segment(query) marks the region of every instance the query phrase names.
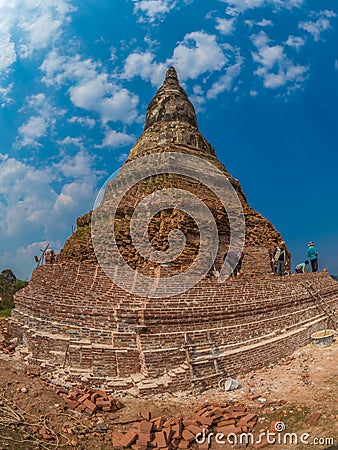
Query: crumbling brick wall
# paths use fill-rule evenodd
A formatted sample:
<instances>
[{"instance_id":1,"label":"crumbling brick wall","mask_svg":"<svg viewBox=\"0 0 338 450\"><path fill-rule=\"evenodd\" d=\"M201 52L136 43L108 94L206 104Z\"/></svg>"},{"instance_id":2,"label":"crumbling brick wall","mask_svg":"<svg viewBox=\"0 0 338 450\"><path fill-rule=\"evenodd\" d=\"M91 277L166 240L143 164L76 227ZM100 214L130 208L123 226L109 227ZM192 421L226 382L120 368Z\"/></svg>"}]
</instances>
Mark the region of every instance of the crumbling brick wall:
<instances>
[{"instance_id":1,"label":"crumbling brick wall","mask_svg":"<svg viewBox=\"0 0 338 450\"><path fill-rule=\"evenodd\" d=\"M11 328L13 334L19 335L30 353L30 360L53 370L63 367L91 373L92 379L121 378L140 372L149 377L159 377L186 361L185 342L186 337L198 353L199 344L207 342L210 335L217 348L219 364L222 370L233 375L275 362L293 352L295 348L308 342L312 332L324 327L325 315L301 283L309 280L330 305L336 305L338 300L338 284L330 278L326 272L277 277L262 271L259 275L244 276L238 280L218 283L216 278L207 277L186 293L167 299L144 299L128 293L117 287L96 264L67 263L42 266L36 269L28 286L16 295ZM213 376L214 368L212 360L196 367L197 376Z\"/></svg>"}]
</instances>

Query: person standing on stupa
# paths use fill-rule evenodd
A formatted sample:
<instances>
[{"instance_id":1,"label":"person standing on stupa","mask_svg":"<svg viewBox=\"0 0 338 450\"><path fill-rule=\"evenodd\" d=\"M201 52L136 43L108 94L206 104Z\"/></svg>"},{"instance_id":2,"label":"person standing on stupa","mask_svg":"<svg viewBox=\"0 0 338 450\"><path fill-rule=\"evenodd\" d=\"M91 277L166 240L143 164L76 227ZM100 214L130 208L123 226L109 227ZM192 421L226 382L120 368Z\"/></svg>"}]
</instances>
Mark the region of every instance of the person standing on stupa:
<instances>
[{"instance_id":1,"label":"person standing on stupa","mask_svg":"<svg viewBox=\"0 0 338 450\"><path fill-rule=\"evenodd\" d=\"M310 260L312 271L313 272L317 272L318 270L318 254L313 242L309 242L307 252L307 256Z\"/></svg>"},{"instance_id":2,"label":"person standing on stupa","mask_svg":"<svg viewBox=\"0 0 338 450\"><path fill-rule=\"evenodd\" d=\"M274 269L275 275L280 276L284 276L285 274L286 252L285 242L281 241L280 243L275 249L273 253L272 260L274 265Z\"/></svg>"}]
</instances>

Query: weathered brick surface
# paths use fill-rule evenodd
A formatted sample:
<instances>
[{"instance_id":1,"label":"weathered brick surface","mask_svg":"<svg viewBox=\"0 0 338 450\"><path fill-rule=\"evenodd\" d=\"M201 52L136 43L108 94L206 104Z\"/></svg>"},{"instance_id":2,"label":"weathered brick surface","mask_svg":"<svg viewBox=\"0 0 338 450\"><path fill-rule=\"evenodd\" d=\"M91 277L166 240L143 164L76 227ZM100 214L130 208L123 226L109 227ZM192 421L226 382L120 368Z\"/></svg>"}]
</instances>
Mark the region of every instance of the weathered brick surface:
<instances>
[{"instance_id":1,"label":"weathered brick surface","mask_svg":"<svg viewBox=\"0 0 338 450\"><path fill-rule=\"evenodd\" d=\"M208 343L208 332L215 344L220 368L226 373L234 375L273 363L290 354L297 348L309 342L311 333L324 327L325 315L301 283L309 280L331 306L337 305L338 295L338 284L330 278L326 272L278 278L268 275L253 278L244 276L236 282L229 280L222 284L218 283L216 278L206 278L188 292L168 299L158 299L126 298L126 293L118 287L94 264L70 264L42 266L35 270L28 286L16 295L11 328L13 334L19 334L31 353L32 360L56 369L63 366L76 369L90 371L94 379L121 378L140 372L149 377L158 377L179 366L187 360L184 345L186 333L192 349L198 354L203 350L202 344ZM213 360L208 358L211 354L211 346L205 345L207 358L194 366L195 377L207 377L206 384L217 382ZM170 386L183 389L190 384L188 369L170 373ZM141 335L137 329L141 322L143 326ZM100 283L92 282L99 277Z\"/></svg>"},{"instance_id":2,"label":"weathered brick surface","mask_svg":"<svg viewBox=\"0 0 338 450\"><path fill-rule=\"evenodd\" d=\"M90 214L78 219L77 230L66 243L56 263L36 268L29 285L16 295L11 327L13 335L19 335L27 349L31 363L44 364L45 370L71 369L74 379L81 377L81 371L90 377L91 382L101 382L107 379L124 389L138 383L130 375L141 374L139 389L144 393L187 388L191 382L189 368L186 364L187 348L193 360L193 376L206 386L218 382L213 358L217 358L219 371L232 376L273 363L293 352L296 348L309 342L311 333L324 327L325 316L302 283L308 280L330 306L336 305L338 300L338 283L333 281L326 272L278 277L271 275L271 252L281 236L269 221L250 207L238 180L234 179L216 157L214 150L199 131L194 109L178 81L174 70L170 69L163 84L148 107L145 130L131 151L125 167L134 159L149 153L155 153L170 164L173 152L183 152L203 158L215 165L229 179L241 202L244 211L246 230L243 267L244 276L220 284L215 277L207 276L185 293L163 299L144 298L128 293L113 283L98 265L92 248ZM136 204L157 189L175 187L191 192L204 202L215 218L219 234L219 250L215 263L218 269L229 244L229 222L226 212L219 199L208 189L191 178L162 173L159 177L150 177L131 188L121 200L114 225L117 243L121 253L131 266L142 271L151 271L152 262L140 257L132 245L129 227L132 214ZM184 271L191 263L199 249L199 235L195 222L182 211L173 209L163 211L149 222L149 239L158 250L167 249L169 230L182 229L187 237L185 249L170 267L156 266L152 274L161 277ZM110 213L109 194L114 193L115 186L113 180L107 184L106 193L98 209ZM106 246L104 239L99 245Z\"/></svg>"}]
</instances>

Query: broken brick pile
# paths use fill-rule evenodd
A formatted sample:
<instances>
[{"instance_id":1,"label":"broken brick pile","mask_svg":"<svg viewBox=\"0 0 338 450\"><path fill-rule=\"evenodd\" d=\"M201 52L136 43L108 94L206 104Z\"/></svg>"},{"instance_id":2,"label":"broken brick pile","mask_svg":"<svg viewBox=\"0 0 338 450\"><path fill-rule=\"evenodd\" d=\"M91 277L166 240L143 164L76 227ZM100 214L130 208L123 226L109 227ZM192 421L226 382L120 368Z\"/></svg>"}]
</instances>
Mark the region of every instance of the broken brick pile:
<instances>
[{"instance_id":1,"label":"broken brick pile","mask_svg":"<svg viewBox=\"0 0 338 450\"><path fill-rule=\"evenodd\" d=\"M1 341L3 342L0 342L0 351L4 353L9 355L13 355L15 351L15 346L5 341Z\"/></svg>"},{"instance_id":2,"label":"broken brick pile","mask_svg":"<svg viewBox=\"0 0 338 450\"><path fill-rule=\"evenodd\" d=\"M161 449L165 450L174 449L186 449L196 441L196 436L204 432L206 437L211 430L217 433L222 433L225 438L230 434L234 434L238 435L245 432L251 432L255 426L258 420L257 414L250 413L245 405L216 405L206 404L197 411L192 418L180 418L166 419L160 416L152 419L150 412L144 411L140 413L141 421L135 424L133 428L124 433L117 431L113 432L112 443L114 449L122 449L130 447L134 450ZM199 449L208 449L210 444L207 439L204 444L199 444Z\"/></svg>"},{"instance_id":3,"label":"broken brick pile","mask_svg":"<svg viewBox=\"0 0 338 450\"><path fill-rule=\"evenodd\" d=\"M98 411L110 412L119 410L122 406L120 402L112 397L104 391L97 389L83 388L85 389L74 389L68 392L63 389L57 389L57 393L63 398L65 402L65 406L70 409L79 411L90 415Z\"/></svg>"},{"instance_id":4,"label":"broken brick pile","mask_svg":"<svg viewBox=\"0 0 338 450\"><path fill-rule=\"evenodd\" d=\"M0 352L2 352L6 354L11 355L15 352L15 345L10 342L9 340L10 338L7 327L7 321L2 321L0 324Z\"/></svg>"}]
</instances>

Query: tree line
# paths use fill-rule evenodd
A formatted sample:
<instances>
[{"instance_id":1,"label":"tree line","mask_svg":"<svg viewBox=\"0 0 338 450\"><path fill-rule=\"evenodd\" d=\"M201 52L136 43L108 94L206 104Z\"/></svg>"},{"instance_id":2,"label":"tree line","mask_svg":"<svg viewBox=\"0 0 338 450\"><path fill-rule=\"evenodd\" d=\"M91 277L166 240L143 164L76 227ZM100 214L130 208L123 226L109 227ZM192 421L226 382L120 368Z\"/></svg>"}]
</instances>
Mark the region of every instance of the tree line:
<instances>
[{"instance_id":1,"label":"tree line","mask_svg":"<svg viewBox=\"0 0 338 450\"><path fill-rule=\"evenodd\" d=\"M14 306L14 294L19 290L26 286L29 282L18 279L11 269L4 269L0 274L0 299L1 297L0 306L0 315L7 315Z\"/></svg>"}]
</instances>

